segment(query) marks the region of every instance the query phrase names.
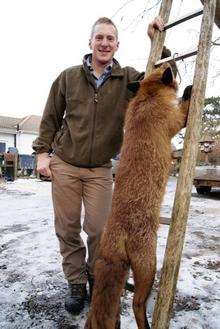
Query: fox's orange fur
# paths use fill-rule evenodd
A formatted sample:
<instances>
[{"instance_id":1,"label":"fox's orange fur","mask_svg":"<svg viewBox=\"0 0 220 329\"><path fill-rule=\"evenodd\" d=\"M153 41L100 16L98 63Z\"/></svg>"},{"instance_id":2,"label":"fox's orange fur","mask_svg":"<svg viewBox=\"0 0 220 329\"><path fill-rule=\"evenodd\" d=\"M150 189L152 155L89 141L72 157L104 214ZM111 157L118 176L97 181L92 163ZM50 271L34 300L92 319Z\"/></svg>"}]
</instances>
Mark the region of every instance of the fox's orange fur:
<instances>
[{"instance_id":1,"label":"fox's orange fur","mask_svg":"<svg viewBox=\"0 0 220 329\"><path fill-rule=\"evenodd\" d=\"M129 268L133 270L135 289L133 301L133 308L137 324L139 329L150 328L146 316L146 302L151 290L156 270L156 254L157 232L159 221L160 208L170 168L171 154L171 139L185 124L189 104L187 92L184 96L185 100L179 105L177 99L177 83L173 78L169 65L165 64L140 83L140 88L136 96L129 104L126 117L124 142L121 151L121 157L115 184L111 211L101 240L100 255L95 267L95 281L90 312L85 327L87 329L113 329L120 328L119 319L119 311L120 297L125 283Z\"/></svg>"}]
</instances>

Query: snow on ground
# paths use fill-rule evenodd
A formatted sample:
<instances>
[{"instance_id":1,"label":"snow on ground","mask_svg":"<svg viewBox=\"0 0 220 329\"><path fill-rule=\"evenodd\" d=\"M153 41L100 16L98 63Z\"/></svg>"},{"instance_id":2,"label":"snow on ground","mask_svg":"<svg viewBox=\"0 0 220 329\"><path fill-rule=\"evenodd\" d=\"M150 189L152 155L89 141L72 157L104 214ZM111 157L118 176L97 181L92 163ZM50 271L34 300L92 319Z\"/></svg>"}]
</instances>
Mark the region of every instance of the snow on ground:
<instances>
[{"instance_id":1,"label":"snow on ground","mask_svg":"<svg viewBox=\"0 0 220 329\"><path fill-rule=\"evenodd\" d=\"M66 288L66 283L63 276L57 240L54 233L53 224L53 213L50 193L51 183L30 179L20 179L15 182L0 186L0 329L42 328L49 329L79 329L83 328L88 310L88 303L80 316L72 316L65 311L63 302ZM170 329L220 329L219 283L220 273L219 244L220 210L220 190L213 190L210 196L198 196L193 189L185 242ZM158 236L158 273L148 305L149 316L152 315L153 306L158 285L158 277L161 268L169 226L161 224ZM126 291L122 303L122 329L136 329L132 308L132 293ZM168 185L161 212L163 216L170 217L176 181L175 177L170 179Z\"/></svg>"}]
</instances>

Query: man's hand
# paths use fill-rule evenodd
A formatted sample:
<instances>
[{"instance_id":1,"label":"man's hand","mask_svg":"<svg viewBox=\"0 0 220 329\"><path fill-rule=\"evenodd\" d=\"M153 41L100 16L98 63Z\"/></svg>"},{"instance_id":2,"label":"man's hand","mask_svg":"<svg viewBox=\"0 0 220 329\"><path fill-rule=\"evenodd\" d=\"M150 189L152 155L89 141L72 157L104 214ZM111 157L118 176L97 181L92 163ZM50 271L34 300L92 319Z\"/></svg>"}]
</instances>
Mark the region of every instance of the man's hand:
<instances>
[{"instance_id":1,"label":"man's hand","mask_svg":"<svg viewBox=\"0 0 220 329\"><path fill-rule=\"evenodd\" d=\"M49 166L51 159L48 154L49 153L42 153L37 155L37 170L40 174L44 176L52 178L51 177L51 171L49 167Z\"/></svg>"},{"instance_id":2,"label":"man's hand","mask_svg":"<svg viewBox=\"0 0 220 329\"><path fill-rule=\"evenodd\" d=\"M164 27L164 23L162 18L159 16L158 16L148 25L148 29L147 31L148 35L152 42L153 36L154 38L155 30L158 29L159 31L163 31Z\"/></svg>"}]
</instances>

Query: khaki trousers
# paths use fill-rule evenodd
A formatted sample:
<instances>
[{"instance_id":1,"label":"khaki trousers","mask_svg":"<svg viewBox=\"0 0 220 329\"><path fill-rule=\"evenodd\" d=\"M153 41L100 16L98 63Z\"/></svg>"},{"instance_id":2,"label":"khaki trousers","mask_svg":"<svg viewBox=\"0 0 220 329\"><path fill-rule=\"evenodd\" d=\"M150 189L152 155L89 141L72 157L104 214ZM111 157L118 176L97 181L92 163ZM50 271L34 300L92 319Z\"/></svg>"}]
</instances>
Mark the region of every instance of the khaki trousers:
<instances>
[{"instance_id":1,"label":"khaki trousers","mask_svg":"<svg viewBox=\"0 0 220 329\"><path fill-rule=\"evenodd\" d=\"M101 167L89 169L76 167L61 160L58 156L54 155L51 159L50 167L52 174L52 192L55 220L55 230L59 241L61 254L63 258L63 269L66 279L72 283L87 283L87 272L92 275L94 264L99 246L100 237L110 209L112 197L112 173L111 168ZM87 234L88 258L86 262L86 248L80 235L82 228ZM85 215L83 223L81 223L81 218L82 202L84 205L85 211Z\"/></svg>"}]
</instances>

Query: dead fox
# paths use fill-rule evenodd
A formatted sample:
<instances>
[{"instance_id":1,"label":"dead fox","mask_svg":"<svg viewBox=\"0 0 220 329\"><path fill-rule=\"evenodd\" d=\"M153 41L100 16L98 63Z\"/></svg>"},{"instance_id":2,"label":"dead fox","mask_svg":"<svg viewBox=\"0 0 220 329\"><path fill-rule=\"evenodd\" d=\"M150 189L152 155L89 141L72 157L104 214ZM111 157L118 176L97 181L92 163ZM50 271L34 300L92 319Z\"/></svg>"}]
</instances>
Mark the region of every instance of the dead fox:
<instances>
[{"instance_id":1,"label":"dead fox","mask_svg":"<svg viewBox=\"0 0 220 329\"><path fill-rule=\"evenodd\" d=\"M146 302L151 290L156 270L156 255L157 233L159 222L160 208L169 173L171 160L171 139L185 124L187 118L191 86L186 88L179 104L177 97L177 83L174 78L169 64L165 64L154 71L149 77L132 85L133 89L138 89L137 94L130 103L126 115L124 140L121 151L121 157L116 178L111 211L101 239L100 254L95 266L95 283L92 298L91 307L85 327L87 329L116 329L120 328L119 312L120 298L130 268L132 268L135 288L133 302L133 308L137 324L139 329L150 328L146 315Z\"/></svg>"}]
</instances>

